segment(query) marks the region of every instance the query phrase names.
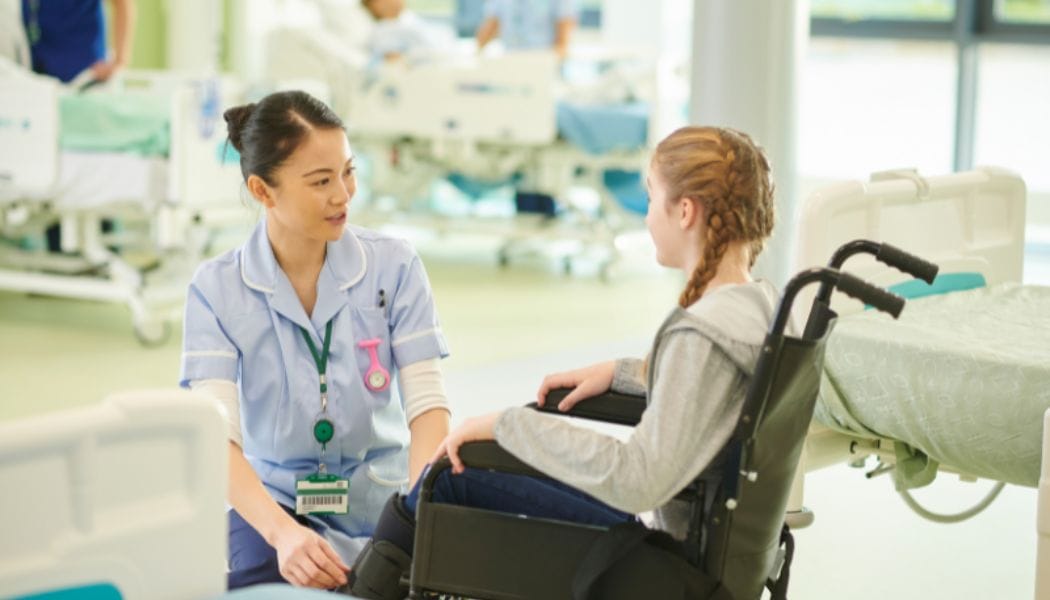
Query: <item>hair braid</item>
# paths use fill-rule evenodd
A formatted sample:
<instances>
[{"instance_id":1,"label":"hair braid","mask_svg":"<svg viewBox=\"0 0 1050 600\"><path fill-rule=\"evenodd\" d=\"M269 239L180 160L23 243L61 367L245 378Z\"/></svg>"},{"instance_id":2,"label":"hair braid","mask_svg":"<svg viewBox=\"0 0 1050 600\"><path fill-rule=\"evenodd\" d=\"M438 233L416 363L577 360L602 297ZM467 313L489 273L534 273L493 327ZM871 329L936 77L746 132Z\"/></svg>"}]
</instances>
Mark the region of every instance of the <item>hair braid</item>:
<instances>
[{"instance_id":1,"label":"hair braid","mask_svg":"<svg viewBox=\"0 0 1050 600\"><path fill-rule=\"evenodd\" d=\"M697 301L716 274L729 245L736 241L748 242L750 264L754 263L773 227L774 219L773 189L769 165L761 151L748 135L729 129L686 127L676 131L658 145L654 158L654 164L660 172L674 201L689 197L705 207L706 215L702 255L679 299L679 304L685 308Z\"/></svg>"}]
</instances>

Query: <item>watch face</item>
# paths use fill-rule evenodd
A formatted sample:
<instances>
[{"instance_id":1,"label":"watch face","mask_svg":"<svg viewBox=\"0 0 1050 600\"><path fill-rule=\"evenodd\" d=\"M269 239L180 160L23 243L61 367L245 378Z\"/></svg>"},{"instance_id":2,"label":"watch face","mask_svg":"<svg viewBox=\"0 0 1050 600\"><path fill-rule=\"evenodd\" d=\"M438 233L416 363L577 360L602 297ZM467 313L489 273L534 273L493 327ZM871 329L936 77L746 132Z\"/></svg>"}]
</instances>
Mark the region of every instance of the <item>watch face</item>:
<instances>
[{"instance_id":1,"label":"watch face","mask_svg":"<svg viewBox=\"0 0 1050 600\"><path fill-rule=\"evenodd\" d=\"M379 371L373 371L369 376L369 384L374 388L380 388L386 385L387 378L383 373Z\"/></svg>"},{"instance_id":2,"label":"watch face","mask_svg":"<svg viewBox=\"0 0 1050 600\"><path fill-rule=\"evenodd\" d=\"M322 419L315 423L314 430L314 435L318 442L325 443L331 440L334 435L334 428L331 422L326 419Z\"/></svg>"}]
</instances>

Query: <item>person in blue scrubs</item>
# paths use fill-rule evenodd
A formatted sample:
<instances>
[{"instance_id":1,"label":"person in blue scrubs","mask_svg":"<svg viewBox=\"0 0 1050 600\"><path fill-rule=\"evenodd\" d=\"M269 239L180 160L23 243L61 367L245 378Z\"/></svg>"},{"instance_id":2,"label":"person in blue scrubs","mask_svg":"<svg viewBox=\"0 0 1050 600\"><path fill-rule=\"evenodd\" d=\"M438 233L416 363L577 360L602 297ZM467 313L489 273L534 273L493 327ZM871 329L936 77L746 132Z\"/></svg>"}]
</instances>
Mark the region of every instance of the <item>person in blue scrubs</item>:
<instances>
[{"instance_id":1,"label":"person in blue scrubs","mask_svg":"<svg viewBox=\"0 0 1050 600\"><path fill-rule=\"evenodd\" d=\"M347 209L356 189L353 158L342 123L329 107L301 91L275 93L254 104L231 108L225 112L230 142L238 152L247 189L266 213L244 245L202 264L193 277L186 303L181 385L218 399L226 410L230 428L229 588L284 581L301 586L334 588L345 583L348 567L371 535L385 500L414 481L448 430L449 412L438 361L448 354L424 266L408 242L347 224ZM346 483L334 497L346 503L346 514L303 513L302 507L331 497L308 496L302 486L327 480Z\"/></svg>"},{"instance_id":2,"label":"person in blue scrubs","mask_svg":"<svg viewBox=\"0 0 1050 600\"><path fill-rule=\"evenodd\" d=\"M114 27L114 52L112 58L106 54L106 23L101 0L22 0L22 18L29 47L31 67L34 72L54 77L67 84L85 73L90 80L102 82L111 78L130 62L135 16L135 0L112 0ZM48 250L52 252L61 252L61 227L56 223L46 229ZM106 233L113 229L113 222L104 218L101 223L101 232Z\"/></svg>"},{"instance_id":3,"label":"person in blue scrubs","mask_svg":"<svg viewBox=\"0 0 1050 600\"><path fill-rule=\"evenodd\" d=\"M114 51L112 57L106 54L106 24L101 0L22 0L22 16L30 48L32 68L37 73L53 76L67 83L89 69L92 80L106 81L128 64L131 54L135 8L134 0L112 0L114 28Z\"/></svg>"},{"instance_id":4,"label":"person in blue scrubs","mask_svg":"<svg viewBox=\"0 0 1050 600\"><path fill-rule=\"evenodd\" d=\"M570 37L578 19L578 9L576 0L485 0L483 19L476 33L476 39L480 50L497 37L501 38L505 47L510 51L524 50L553 49L560 59L566 59ZM548 194L529 190L517 189L515 193L515 206L518 213L537 213L547 217L554 217L557 212L557 204L554 198Z\"/></svg>"},{"instance_id":5,"label":"person in blue scrubs","mask_svg":"<svg viewBox=\"0 0 1050 600\"><path fill-rule=\"evenodd\" d=\"M506 48L510 50L520 50L553 48L560 58L565 58L571 34L576 24L578 11L575 0L487 0L484 9L484 18L475 35L480 49L497 37L501 38Z\"/></svg>"}]
</instances>

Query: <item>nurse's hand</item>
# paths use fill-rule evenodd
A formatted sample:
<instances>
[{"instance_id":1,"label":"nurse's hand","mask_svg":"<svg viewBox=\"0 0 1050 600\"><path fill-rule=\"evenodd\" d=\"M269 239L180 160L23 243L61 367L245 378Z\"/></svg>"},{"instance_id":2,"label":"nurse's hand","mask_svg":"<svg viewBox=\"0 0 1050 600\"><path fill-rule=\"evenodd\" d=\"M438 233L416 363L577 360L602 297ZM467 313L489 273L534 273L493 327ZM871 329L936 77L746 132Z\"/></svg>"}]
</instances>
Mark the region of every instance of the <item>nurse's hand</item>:
<instances>
[{"instance_id":1,"label":"nurse's hand","mask_svg":"<svg viewBox=\"0 0 1050 600\"><path fill-rule=\"evenodd\" d=\"M326 540L315 532L307 527L295 523L289 525L278 534L274 547L277 552L280 573L287 580L296 586L326 589L333 589L347 582L346 573L350 570Z\"/></svg>"},{"instance_id":2,"label":"nurse's hand","mask_svg":"<svg viewBox=\"0 0 1050 600\"><path fill-rule=\"evenodd\" d=\"M541 406L545 404L547 394L552 390L562 388L574 388L558 405L558 409L563 412L568 411L581 400L606 392L611 387L615 371L615 361L607 361L587 367L570 371L551 374L545 377L537 394L537 404Z\"/></svg>"},{"instance_id":3,"label":"nurse's hand","mask_svg":"<svg viewBox=\"0 0 1050 600\"><path fill-rule=\"evenodd\" d=\"M501 413L495 412L483 416L470 418L454 429L449 434L439 446L429 463L432 464L444 456L448 456L452 464L452 470L454 474L460 474L466 469L459 456L459 449L466 442L493 440L495 436L494 431L495 424Z\"/></svg>"},{"instance_id":4,"label":"nurse's hand","mask_svg":"<svg viewBox=\"0 0 1050 600\"><path fill-rule=\"evenodd\" d=\"M96 81L105 82L114 76L125 65L115 60L101 60L91 65L92 76Z\"/></svg>"}]
</instances>

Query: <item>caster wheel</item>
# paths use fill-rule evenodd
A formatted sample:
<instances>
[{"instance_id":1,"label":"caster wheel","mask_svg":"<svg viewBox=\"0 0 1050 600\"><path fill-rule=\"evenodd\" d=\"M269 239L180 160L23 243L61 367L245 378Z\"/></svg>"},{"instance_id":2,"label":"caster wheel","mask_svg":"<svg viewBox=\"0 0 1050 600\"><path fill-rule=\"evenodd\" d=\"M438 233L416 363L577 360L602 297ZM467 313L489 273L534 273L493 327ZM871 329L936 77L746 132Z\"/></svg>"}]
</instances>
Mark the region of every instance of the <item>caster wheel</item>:
<instances>
[{"instance_id":1,"label":"caster wheel","mask_svg":"<svg viewBox=\"0 0 1050 600\"><path fill-rule=\"evenodd\" d=\"M165 320L163 321L153 321L135 324L134 329L135 336L141 345L148 348L154 348L163 345L171 336L171 323Z\"/></svg>"}]
</instances>

